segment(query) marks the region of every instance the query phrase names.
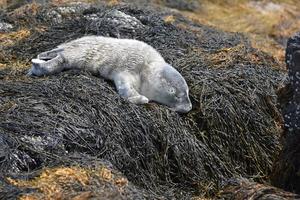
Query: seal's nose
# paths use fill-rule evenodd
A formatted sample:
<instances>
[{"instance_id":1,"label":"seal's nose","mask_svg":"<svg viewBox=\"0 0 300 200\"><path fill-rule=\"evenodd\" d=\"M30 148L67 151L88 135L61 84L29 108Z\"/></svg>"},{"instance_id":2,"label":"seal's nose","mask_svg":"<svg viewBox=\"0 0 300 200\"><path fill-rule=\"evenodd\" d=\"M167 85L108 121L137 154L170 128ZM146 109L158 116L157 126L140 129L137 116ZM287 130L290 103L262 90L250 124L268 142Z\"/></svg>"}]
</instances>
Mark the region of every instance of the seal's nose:
<instances>
[{"instance_id":1,"label":"seal's nose","mask_svg":"<svg viewBox=\"0 0 300 200\"><path fill-rule=\"evenodd\" d=\"M187 104L176 106L175 111L181 113L185 113L189 112L192 108L192 104L190 103Z\"/></svg>"}]
</instances>

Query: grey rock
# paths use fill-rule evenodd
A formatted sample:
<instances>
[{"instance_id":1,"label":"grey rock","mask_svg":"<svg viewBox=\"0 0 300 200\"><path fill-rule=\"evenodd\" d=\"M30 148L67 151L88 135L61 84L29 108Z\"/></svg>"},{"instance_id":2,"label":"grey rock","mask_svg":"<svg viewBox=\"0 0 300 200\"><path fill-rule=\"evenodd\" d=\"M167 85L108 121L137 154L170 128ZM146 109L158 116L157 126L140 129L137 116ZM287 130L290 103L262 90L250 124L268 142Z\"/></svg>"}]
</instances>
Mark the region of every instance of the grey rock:
<instances>
[{"instance_id":1,"label":"grey rock","mask_svg":"<svg viewBox=\"0 0 300 200\"><path fill-rule=\"evenodd\" d=\"M8 32L12 30L13 29L13 25L9 24L10 23L2 22L0 20L0 32Z\"/></svg>"},{"instance_id":2,"label":"grey rock","mask_svg":"<svg viewBox=\"0 0 300 200\"><path fill-rule=\"evenodd\" d=\"M101 29L105 28L106 29L110 29L113 34L113 36L120 37L120 32L125 32L133 34L138 30L142 30L146 28L145 27L141 22L141 21L134 17L126 14L125 13L115 9L108 11L104 13L100 13L87 15L84 17L87 19L91 26L97 29Z\"/></svg>"}]
</instances>

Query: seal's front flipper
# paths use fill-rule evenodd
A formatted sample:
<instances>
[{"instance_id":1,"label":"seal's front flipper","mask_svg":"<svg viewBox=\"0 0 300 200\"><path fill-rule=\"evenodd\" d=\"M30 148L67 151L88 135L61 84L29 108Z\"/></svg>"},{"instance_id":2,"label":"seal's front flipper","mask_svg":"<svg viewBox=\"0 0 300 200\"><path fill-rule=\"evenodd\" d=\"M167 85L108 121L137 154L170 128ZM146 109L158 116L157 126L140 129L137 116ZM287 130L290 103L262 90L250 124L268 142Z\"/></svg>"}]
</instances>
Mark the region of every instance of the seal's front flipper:
<instances>
[{"instance_id":1,"label":"seal's front flipper","mask_svg":"<svg viewBox=\"0 0 300 200\"><path fill-rule=\"evenodd\" d=\"M148 98L144 96L139 94L134 87L136 81L137 81L135 77L129 73L123 72L119 73L114 76L114 82L120 96L126 99L130 102L136 104L144 104L149 102L149 100Z\"/></svg>"},{"instance_id":2,"label":"seal's front flipper","mask_svg":"<svg viewBox=\"0 0 300 200\"><path fill-rule=\"evenodd\" d=\"M130 102L136 104L145 104L149 102L149 99L146 97L142 95L138 95L138 96L129 97L128 100Z\"/></svg>"}]
</instances>

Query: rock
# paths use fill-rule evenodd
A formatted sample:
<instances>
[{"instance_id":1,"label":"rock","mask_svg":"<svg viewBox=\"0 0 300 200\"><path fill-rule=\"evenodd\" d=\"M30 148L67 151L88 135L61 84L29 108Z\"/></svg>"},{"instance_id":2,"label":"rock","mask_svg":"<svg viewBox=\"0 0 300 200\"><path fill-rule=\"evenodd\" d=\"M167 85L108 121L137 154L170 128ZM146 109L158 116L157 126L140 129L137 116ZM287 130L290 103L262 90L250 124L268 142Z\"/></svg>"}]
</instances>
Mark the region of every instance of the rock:
<instances>
[{"instance_id":1,"label":"rock","mask_svg":"<svg viewBox=\"0 0 300 200\"><path fill-rule=\"evenodd\" d=\"M200 8L200 4L198 0L188 0L184 1L180 0L164 0L162 1L167 7L174 8L180 10L194 11Z\"/></svg>"},{"instance_id":2,"label":"rock","mask_svg":"<svg viewBox=\"0 0 300 200\"><path fill-rule=\"evenodd\" d=\"M99 29L103 29L110 30L110 33L113 33L113 35L106 35L109 36L113 36L119 38L121 33L126 34L128 34L132 36L136 35L135 31L141 31L146 28L145 27L141 22L141 21L136 18L118 10L114 9L101 13L99 13L89 14L84 16L87 20L89 23L89 27L90 27L98 32Z\"/></svg>"},{"instance_id":3,"label":"rock","mask_svg":"<svg viewBox=\"0 0 300 200\"><path fill-rule=\"evenodd\" d=\"M277 162L274 167L274 171L272 177L272 181L275 186L282 188L286 190L300 194L300 126L300 33L298 33L289 39L287 44L286 53L286 62L288 70L289 80L290 83L285 88L286 92L283 93L285 101L281 103L282 109L282 114L284 118L284 132L283 143L284 147Z\"/></svg>"},{"instance_id":4,"label":"rock","mask_svg":"<svg viewBox=\"0 0 300 200\"><path fill-rule=\"evenodd\" d=\"M83 161L90 165L84 158L91 157L108 161L132 183L143 190L167 199L191 199L195 193L205 193L212 197L224 181L231 177L238 176L248 177L255 176L261 181L270 173L274 157L280 150L279 138L277 98L275 90L282 82L285 76L283 72L274 69L278 64L272 57L251 47L249 40L243 34L226 32L188 20L176 12L164 9L127 4L114 5L92 5L87 8L83 5L78 12L69 12L65 15L61 13L59 7L43 6L37 8L35 15L26 14L19 18L15 17L17 23L30 30L30 34L14 44L6 47L0 57L0 62L8 63L9 67L0 71L0 135L3 151L0 164L0 174L7 176L11 174L23 175L28 172L33 173L44 167L67 166L66 160L77 162L71 155L80 154ZM133 105L120 98L111 82L84 72L68 71L50 77L29 79L23 75L29 66L16 67L27 62L41 52L51 49L66 41L92 34L125 38L134 38L145 42L157 49L167 61L181 72L187 81L190 88L190 96L193 103L193 110L185 116L171 111L165 106L154 103L147 105ZM44 15L55 10L62 16L56 23ZM165 20L165 16L173 16L173 21Z\"/></svg>"},{"instance_id":5,"label":"rock","mask_svg":"<svg viewBox=\"0 0 300 200\"><path fill-rule=\"evenodd\" d=\"M72 4L55 7L49 10L46 10L45 14L44 14L47 19L53 23L56 24L62 23L64 19L70 19L82 13L82 12L90 7L90 4L80 3L72 3Z\"/></svg>"},{"instance_id":6,"label":"rock","mask_svg":"<svg viewBox=\"0 0 300 200\"><path fill-rule=\"evenodd\" d=\"M0 33L3 32L1 33L6 32L8 32L12 30L13 29L13 25L5 22L1 22L0 20Z\"/></svg>"},{"instance_id":7,"label":"rock","mask_svg":"<svg viewBox=\"0 0 300 200\"><path fill-rule=\"evenodd\" d=\"M284 8L285 7L281 4L272 2L265 2L255 1L251 1L247 4L253 8L264 14L268 13L269 12L278 12L283 10Z\"/></svg>"}]
</instances>

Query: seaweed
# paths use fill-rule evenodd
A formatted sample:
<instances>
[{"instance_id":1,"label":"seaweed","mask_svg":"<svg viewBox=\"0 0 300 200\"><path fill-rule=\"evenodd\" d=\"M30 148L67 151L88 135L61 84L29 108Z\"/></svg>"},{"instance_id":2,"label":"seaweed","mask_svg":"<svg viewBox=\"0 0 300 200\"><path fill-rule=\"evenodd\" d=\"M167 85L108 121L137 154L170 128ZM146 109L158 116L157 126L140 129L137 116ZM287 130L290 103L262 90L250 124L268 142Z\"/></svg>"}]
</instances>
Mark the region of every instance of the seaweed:
<instances>
[{"instance_id":1,"label":"seaweed","mask_svg":"<svg viewBox=\"0 0 300 200\"><path fill-rule=\"evenodd\" d=\"M273 57L252 48L247 38L241 34L226 32L190 21L179 14L168 10L122 3L111 5L102 4L94 5L89 4L49 5L37 5L34 15L24 11L21 18L13 11L7 15L15 19L15 26L30 29L30 35L16 41L11 45L6 45L1 53L0 62L4 64L0 74L0 141L1 155L0 172L9 176L16 173L20 176L26 172L33 172L46 167L67 166L73 160L69 155L77 153L108 161L132 183L150 193L167 198L190 198L195 195L204 196L212 196L228 178L239 176L253 178L257 181L265 180L271 171L273 162L280 149L279 137L281 118L277 104L276 90L285 80L285 73L277 69L278 64ZM152 103L145 105L133 105L120 98L111 82L84 72L73 70L49 77L37 78L24 77L29 66L29 60L41 52L54 48L59 44L80 37L84 35L99 35L123 38L132 38L144 41L158 50L166 60L180 71L188 82L193 108L191 112L185 115L180 115L171 111L165 106ZM58 20L50 14L54 11L59 14ZM166 16L173 16L174 20L168 21L164 20Z\"/></svg>"}]
</instances>

